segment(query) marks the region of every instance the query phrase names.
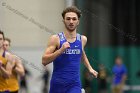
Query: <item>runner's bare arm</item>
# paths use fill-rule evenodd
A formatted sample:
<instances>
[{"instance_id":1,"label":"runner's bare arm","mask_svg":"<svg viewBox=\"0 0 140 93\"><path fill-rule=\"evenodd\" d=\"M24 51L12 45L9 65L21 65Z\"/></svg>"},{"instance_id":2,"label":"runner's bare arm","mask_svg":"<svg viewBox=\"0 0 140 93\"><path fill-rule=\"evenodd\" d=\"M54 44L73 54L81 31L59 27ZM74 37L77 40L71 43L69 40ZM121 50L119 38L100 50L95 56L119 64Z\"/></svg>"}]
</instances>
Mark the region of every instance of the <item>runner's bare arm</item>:
<instances>
[{"instance_id":1,"label":"runner's bare arm","mask_svg":"<svg viewBox=\"0 0 140 93\"><path fill-rule=\"evenodd\" d=\"M7 53L6 54L6 58L8 61L5 68L3 66L0 68L2 73L4 77L9 78L11 76L12 72L12 68L13 68L15 64L14 59L11 54Z\"/></svg>"},{"instance_id":2,"label":"runner's bare arm","mask_svg":"<svg viewBox=\"0 0 140 93\"><path fill-rule=\"evenodd\" d=\"M63 43L62 47L59 49L60 44L59 37L58 35L54 35L52 36L51 36L48 43L48 47L47 47L45 52L43 56L42 57L42 63L44 66L50 63L55 59L61 54L65 51L65 49L69 48L70 46L71 45L67 42Z\"/></svg>"},{"instance_id":3,"label":"runner's bare arm","mask_svg":"<svg viewBox=\"0 0 140 93\"><path fill-rule=\"evenodd\" d=\"M97 77L98 73L98 72L95 71L90 64L88 59L85 53L84 48L87 42L87 37L85 36L80 37L82 38L82 59L84 63L84 64L88 70L93 76Z\"/></svg>"},{"instance_id":4,"label":"runner's bare arm","mask_svg":"<svg viewBox=\"0 0 140 93\"><path fill-rule=\"evenodd\" d=\"M59 44L59 36L58 35L54 35L52 36L51 36L48 42L48 45L43 56L42 57L42 63L44 66L50 63L55 59L57 58L55 57L57 57L64 52L65 48L65 46L59 49L58 50ZM56 49L57 49L57 50L56 51Z\"/></svg>"},{"instance_id":5,"label":"runner's bare arm","mask_svg":"<svg viewBox=\"0 0 140 93\"><path fill-rule=\"evenodd\" d=\"M21 59L19 57L15 56L15 66L14 70L18 75L22 77L23 76L25 75L24 67L23 67Z\"/></svg>"}]
</instances>

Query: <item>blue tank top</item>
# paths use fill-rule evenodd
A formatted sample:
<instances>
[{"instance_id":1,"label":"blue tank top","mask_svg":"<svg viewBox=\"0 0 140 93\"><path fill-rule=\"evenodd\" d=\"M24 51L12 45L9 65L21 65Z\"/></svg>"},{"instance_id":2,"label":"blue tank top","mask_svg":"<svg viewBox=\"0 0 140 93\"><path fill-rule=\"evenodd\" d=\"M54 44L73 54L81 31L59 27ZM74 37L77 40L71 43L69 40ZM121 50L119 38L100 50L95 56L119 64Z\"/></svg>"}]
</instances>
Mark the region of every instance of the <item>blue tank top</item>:
<instances>
[{"instance_id":1,"label":"blue tank top","mask_svg":"<svg viewBox=\"0 0 140 93\"><path fill-rule=\"evenodd\" d=\"M53 69L52 82L64 84L67 84L77 82L80 84L81 84L80 81L80 62L81 60L82 50L81 35L79 34L76 35L76 39L75 41L71 43L69 41L70 46L71 47L67 49L59 56L53 61L53 67L54 67ZM59 33L58 35L60 39L60 48L61 48L63 43L67 41L65 37L63 32Z\"/></svg>"}]
</instances>

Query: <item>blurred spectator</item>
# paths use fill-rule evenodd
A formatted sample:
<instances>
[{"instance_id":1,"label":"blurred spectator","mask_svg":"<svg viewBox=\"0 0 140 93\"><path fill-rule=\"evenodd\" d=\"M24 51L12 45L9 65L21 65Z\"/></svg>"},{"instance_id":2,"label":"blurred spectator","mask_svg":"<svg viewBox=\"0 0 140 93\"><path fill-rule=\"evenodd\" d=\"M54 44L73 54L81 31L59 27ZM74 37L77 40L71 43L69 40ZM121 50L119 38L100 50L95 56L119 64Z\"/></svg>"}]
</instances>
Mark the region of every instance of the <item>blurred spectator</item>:
<instances>
[{"instance_id":1,"label":"blurred spectator","mask_svg":"<svg viewBox=\"0 0 140 93\"><path fill-rule=\"evenodd\" d=\"M118 56L115 60L115 64L112 70L113 74L113 88L112 86L113 90L112 88L112 93L123 93L123 90L127 75L127 70L125 66L122 62L122 58Z\"/></svg>"},{"instance_id":2,"label":"blurred spectator","mask_svg":"<svg viewBox=\"0 0 140 93\"><path fill-rule=\"evenodd\" d=\"M24 76L20 78L20 92L18 93L29 93L28 90L27 80L27 76L30 76L31 74L25 66L24 65L25 75Z\"/></svg>"},{"instance_id":3,"label":"blurred spectator","mask_svg":"<svg viewBox=\"0 0 140 93\"><path fill-rule=\"evenodd\" d=\"M91 75L87 69L85 69L84 72L84 85L85 93L92 93L91 89L92 91L92 85L91 84L93 79Z\"/></svg>"},{"instance_id":4,"label":"blurred spectator","mask_svg":"<svg viewBox=\"0 0 140 93\"><path fill-rule=\"evenodd\" d=\"M48 87L49 83L50 72L47 67L48 66L43 66L44 70L43 74L36 79L39 80L43 80L43 86L41 87L42 89L42 93L49 93Z\"/></svg>"},{"instance_id":5,"label":"blurred spectator","mask_svg":"<svg viewBox=\"0 0 140 93\"><path fill-rule=\"evenodd\" d=\"M48 93L48 83L50 74L48 70L49 69L45 69L45 71L42 77L44 84L43 86L42 93Z\"/></svg>"},{"instance_id":6,"label":"blurred spectator","mask_svg":"<svg viewBox=\"0 0 140 93\"><path fill-rule=\"evenodd\" d=\"M107 72L104 65L103 64L99 64L99 69L98 73L99 71L98 80L98 86L99 84L98 88L98 92L101 93L108 93L107 90Z\"/></svg>"}]
</instances>

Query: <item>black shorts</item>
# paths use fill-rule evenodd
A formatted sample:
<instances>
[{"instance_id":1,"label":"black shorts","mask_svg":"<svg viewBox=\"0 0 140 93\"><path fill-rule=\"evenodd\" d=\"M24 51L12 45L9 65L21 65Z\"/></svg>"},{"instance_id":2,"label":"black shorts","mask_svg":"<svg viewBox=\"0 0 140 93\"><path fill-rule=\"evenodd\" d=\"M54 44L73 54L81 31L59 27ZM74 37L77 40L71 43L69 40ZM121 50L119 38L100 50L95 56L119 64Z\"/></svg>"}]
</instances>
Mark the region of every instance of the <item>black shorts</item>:
<instances>
[{"instance_id":1,"label":"black shorts","mask_svg":"<svg viewBox=\"0 0 140 93\"><path fill-rule=\"evenodd\" d=\"M10 93L18 93L18 89L17 91L9 92Z\"/></svg>"}]
</instances>

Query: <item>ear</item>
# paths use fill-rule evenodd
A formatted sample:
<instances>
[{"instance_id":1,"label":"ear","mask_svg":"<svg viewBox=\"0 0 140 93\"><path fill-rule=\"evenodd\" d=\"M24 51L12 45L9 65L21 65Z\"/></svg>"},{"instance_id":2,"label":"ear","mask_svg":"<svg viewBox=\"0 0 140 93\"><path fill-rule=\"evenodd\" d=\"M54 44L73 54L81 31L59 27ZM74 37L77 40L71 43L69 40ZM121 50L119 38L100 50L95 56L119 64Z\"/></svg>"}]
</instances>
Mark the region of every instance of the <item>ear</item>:
<instances>
[{"instance_id":1,"label":"ear","mask_svg":"<svg viewBox=\"0 0 140 93\"><path fill-rule=\"evenodd\" d=\"M79 19L77 25L79 25L80 21Z\"/></svg>"}]
</instances>

